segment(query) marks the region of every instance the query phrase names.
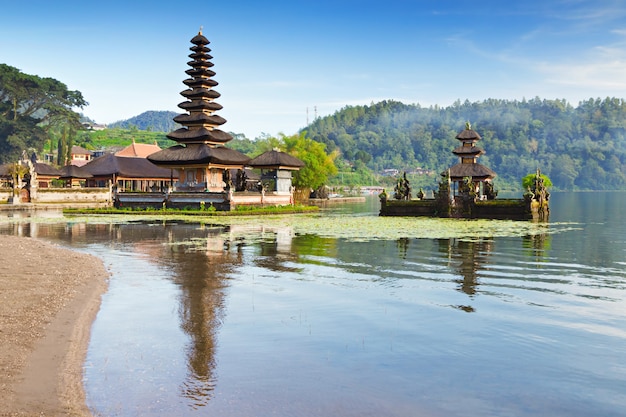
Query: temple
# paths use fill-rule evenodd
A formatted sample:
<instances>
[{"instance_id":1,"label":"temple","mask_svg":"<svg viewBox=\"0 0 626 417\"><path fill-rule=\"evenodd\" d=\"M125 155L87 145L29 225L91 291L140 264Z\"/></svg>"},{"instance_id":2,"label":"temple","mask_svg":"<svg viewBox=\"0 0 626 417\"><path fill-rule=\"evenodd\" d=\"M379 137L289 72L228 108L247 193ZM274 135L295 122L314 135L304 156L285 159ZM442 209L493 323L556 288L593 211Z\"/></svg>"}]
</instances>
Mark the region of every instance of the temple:
<instances>
[{"instance_id":1,"label":"temple","mask_svg":"<svg viewBox=\"0 0 626 417\"><path fill-rule=\"evenodd\" d=\"M415 200L411 198L411 188L406 176L398 180L392 200L384 192L380 195L381 207L380 216L418 216L470 218L509 219L523 220L527 219L547 220L549 215L549 196L538 169L532 188L520 199L496 199L497 195L492 182L496 175L494 171L477 162L478 157L485 152L475 144L481 137L467 122L465 128L455 138L462 143L451 152L459 158L459 162L442 172L438 189L433 191L433 198L426 198L420 189Z\"/></svg>"},{"instance_id":2,"label":"temple","mask_svg":"<svg viewBox=\"0 0 626 417\"><path fill-rule=\"evenodd\" d=\"M476 142L482 138L476 131L472 129L470 123L467 122L464 130L457 134L456 139L460 141L461 145L454 149L452 153L459 157L459 163L449 168L449 174L450 180L453 186L452 190L455 195L463 191L464 187L469 185L474 193L481 199L491 199L496 198L493 191L492 180L496 177L496 173L487 167L477 162L478 157L484 153L482 149L476 146ZM471 178L471 184L466 183L466 178Z\"/></svg>"},{"instance_id":3,"label":"temple","mask_svg":"<svg viewBox=\"0 0 626 417\"><path fill-rule=\"evenodd\" d=\"M178 190L186 190L221 192L226 185L223 180L225 169L243 169L250 158L238 151L227 148L223 145L231 140L233 136L217 128L227 121L215 113L223 107L214 101L221 95L213 88L219 84L213 79L215 72L210 69L213 65L207 38L200 33L190 40L193 45L190 49L192 53L188 56L193 59L187 64L192 68L185 71L190 77L182 82L190 88L180 92L187 100L177 105L188 113L175 116L174 121L184 126L168 134L168 138L178 142L178 145L159 151L148 156L148 160L159 167L176 169L178 173L178 182L176 186Z\"/></svg>"},{"instance_id":4,"label":"temple","mask_svg":"<svg viewBox=\"0 0 626 417\"><path fill-rule=\"evenodd\" d=\"M277 151L271 151L261 155L253 161L247 156L224 145L232 140L232 135L220 129L226 123L225 119L216 113L223 107L215 101L221 96L214 88L219 84L213 79L216 74L212 69L213 65L209 40L200 32L191 39L189 69L185 72L189 77L182 82L189 88L179 93L186 99L177 106L186 112L172 119L183 127L167 134L168 139L176 141L177 145L152 153L146 159L159 168L168 169L171 175L170 188L162 195L146 195L118 192L114 199L116 206L204 207L210 205L219 210L232 210L237 204L252 205L285 205L293 203L293 193L291 185L291 172L298 170L304 165L299 159ZM250 184L249 167L259 169L268 168L265 164L256 162L269 159L283 162L270 167L270 174L262 173L263 178L254 184Z\"/></svg>"}]
</instances>

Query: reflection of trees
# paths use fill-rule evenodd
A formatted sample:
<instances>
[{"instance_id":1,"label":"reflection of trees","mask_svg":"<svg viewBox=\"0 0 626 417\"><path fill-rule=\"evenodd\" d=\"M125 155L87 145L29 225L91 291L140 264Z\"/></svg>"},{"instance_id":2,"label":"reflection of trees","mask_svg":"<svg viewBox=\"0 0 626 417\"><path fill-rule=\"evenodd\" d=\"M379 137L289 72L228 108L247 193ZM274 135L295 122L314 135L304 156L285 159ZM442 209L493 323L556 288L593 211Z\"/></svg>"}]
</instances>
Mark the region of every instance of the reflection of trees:
<instances>
[{"instance_id":1,"label":"reflection of trees","mask_svg":"<svg viewBox=\"0 0 626 417\"><path fill-rule=\"evenodd\" d=\"M409 245L409 239L407 238L401 238L397 239L396 244L398 249L399 255L402 259L406 259Z\"/></svg>"},{"instance_id":2,"label":"reflection of trees","mask_svg":"<svg viewBox=\"0 0 626 417\"><path fill-rule=\"evenodd\" d=\"M523 247L531 252L536 261L542 261L545 256L545 252L550 248L551 244L551 235L543 233L541 234L523 236Z\"/></svg>"},{"instance_id":3,"label":"reflection of trees","mask_svg":"<svg viewBox=\"0 0 626 417\"><path fill-rule=\"evenodd\" d=\"M260 249L259 257L255 257L254 263L258 266L272 271L289 272L299 272L301 268L288 265L290 263L317 263L313 258L318 257L331 257L336 256L337 250L336 245L337 239L319 237L319 236L311 234L306 234L292 237L292 228L281 228L277 229L265 230L264 237L259 243Z\"/></svg>"}]
</instances>

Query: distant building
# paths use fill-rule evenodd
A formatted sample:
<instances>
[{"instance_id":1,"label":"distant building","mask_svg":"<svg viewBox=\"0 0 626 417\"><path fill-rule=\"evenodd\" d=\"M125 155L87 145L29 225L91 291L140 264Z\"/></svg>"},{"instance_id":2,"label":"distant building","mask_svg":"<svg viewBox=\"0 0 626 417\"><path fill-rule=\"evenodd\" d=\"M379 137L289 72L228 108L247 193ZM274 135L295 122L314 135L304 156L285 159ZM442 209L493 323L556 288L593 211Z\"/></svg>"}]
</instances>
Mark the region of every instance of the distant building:
<instances>
[{"instance_id":1,"label":"distant building","mask_svg":"<svg viewBox=\"0 0 626 417\"><path fill-rule=\"evenodd\" d=\"M161 151L161 149L156 143L152 144L135 143L134 138L132 144L125 148L115 153L116 156L125 157L133 157L146 158L150 155L156 152Z\"/></svg>"},{"instance_id":2,"label":"distant building","mask_svg":"<svg viewBox=\"0 0 626 417\"><path fill-rule=\"evenodd\" d=\"M106 154L91 161L84 166L85 170L93 176L87 179L87 187L105 187L110 184L114 186L116 191L121 192L135 192L164 191L170 186L174 172L169 169L161 168L154 165L145 158L116 156L112 154Z\"/></svg>"},{"instance_id":3,"label":"distant building","mask_svg":"<svg viewBox=\"0 0 626 417\"><path fill-rule=\"evenodd\" d=\"M408 174L419 175L430 175L434 173L434 171L432 170L427 169L419 167L407 172Z\"/></svg>"},{"instance_id":4,"label":"distant building","mask_svg":"<svg viewBox=\"0 0 626 417\"><path fill-rule=\"evenodd\" d=\"M70 164L78 166L83 166L92 159L92 152L80 146L75 145L71 147L70 158Z\"/></svg>"},{"instance_id":5,"label":"distant building","mask_svg":"<svg viewBox=\"0 0 626 417\"><path fill-rule=\"evenodd\" d=\"M83 126L88 130L97 131L104 130L108 127L104 124L91 123L87 122L88 123L83 123Z\"/></svg>"},{"instance_id":6,"label":"distant building","mask_svg":"<svg viewBox=\"0 0 626 417\"><path fill-rule=\"evenodd\" d=\"M392 176L390 177L398 176L400 172L398 169L384 169L381 174L383 176Z\"/></svg>"}]
</instances>

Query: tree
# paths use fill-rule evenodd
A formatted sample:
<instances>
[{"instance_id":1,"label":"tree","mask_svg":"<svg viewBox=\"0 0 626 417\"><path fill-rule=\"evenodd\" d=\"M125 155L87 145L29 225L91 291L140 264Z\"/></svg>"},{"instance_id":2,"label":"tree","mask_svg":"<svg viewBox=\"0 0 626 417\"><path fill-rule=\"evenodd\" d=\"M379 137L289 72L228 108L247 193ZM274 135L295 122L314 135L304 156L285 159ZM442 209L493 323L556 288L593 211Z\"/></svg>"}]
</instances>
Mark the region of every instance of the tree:
<instances>
[{"instance_id":1,"label":"tree","mask_svg":"<svg viewBox=\"0 0 626 417\"><path fill-rule=\"evenodd\" d=\"M38 76L25 74L18 69L5 64L0 64L0 149L2 153L0 157L0 162L6 162L17 159L22 151L29 149L39 151L43 149L47 136L48 131L55 126L65 125L75 130L81 128L80 117L72 108L81 108L87 105L80 92L68 90L66 85L53 78L42 78Z\"/></svg>"},{"instance_id":2,"label":"tree","mask_svg":"<svg viewBox=\"0 0 626 417\"><path fill-rule=\"evenodd\" d=\"M565 154L556 157L552 171L552 176L554 177L556 184L560 189L567 190L572 190L574 187L574 183L578 176L579 175L578 170L574 161L569 155Z\"/></svg>"},{"instance_id":3,"label":"tree","mask_svg":"<svg viewBox=\"0 0 626 417\"><path fill-rule=\"evenodd\" d=\"M282 137L286 152L298 158L304 162L306 165L294 174L293 183L294 187L301 189L315 189L327 183L328 177L337 174L337 169L334 161L338 155L337 151L327 155L325 149L325 145L314 141L306 137L306 130L300 133L289 137L285 136Z\"/></svg>"},{"instance_id":4,"label":"tree","mask_svg":"<svg viewBox=\"0 0 626 417\"><path fill-rule=\"evenodd\" d=\"M537 173L532 173L523 177L522 181L522 185L525 191L529 188L533 189L535 181L537 177ZM549 177L544 174L540 174L540 178L543 179L543 183L545 187L549 187L553 186L552 182Z\"/></svg>"}]
</instances>

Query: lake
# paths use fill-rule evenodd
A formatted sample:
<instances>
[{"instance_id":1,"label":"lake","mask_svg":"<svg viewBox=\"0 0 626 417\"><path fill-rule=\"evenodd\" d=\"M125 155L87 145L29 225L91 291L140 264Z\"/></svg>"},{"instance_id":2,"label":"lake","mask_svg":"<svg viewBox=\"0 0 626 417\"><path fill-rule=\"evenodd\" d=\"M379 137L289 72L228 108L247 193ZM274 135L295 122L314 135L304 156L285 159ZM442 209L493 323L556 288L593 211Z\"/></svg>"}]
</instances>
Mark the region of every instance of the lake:
<instances>
[{"instance_id":1,"label":"lake","mask_svg":"<svg viewBox=\"0 0 626 417\"><path fill-rule=\"evenodd\" d=\"M377 217L377 199L334 207L321 215L285 216L207 220L205 224L187 223L182 219L131 221L114 217L68 218L43 212L0 218L0 232L41 238L101 257L113 275L93 327L85 368L85 384L88 404L96 416L416 416L626 416L626 193L597 193L552 193L550 223Z\"/></svg>"}]
</instances>

